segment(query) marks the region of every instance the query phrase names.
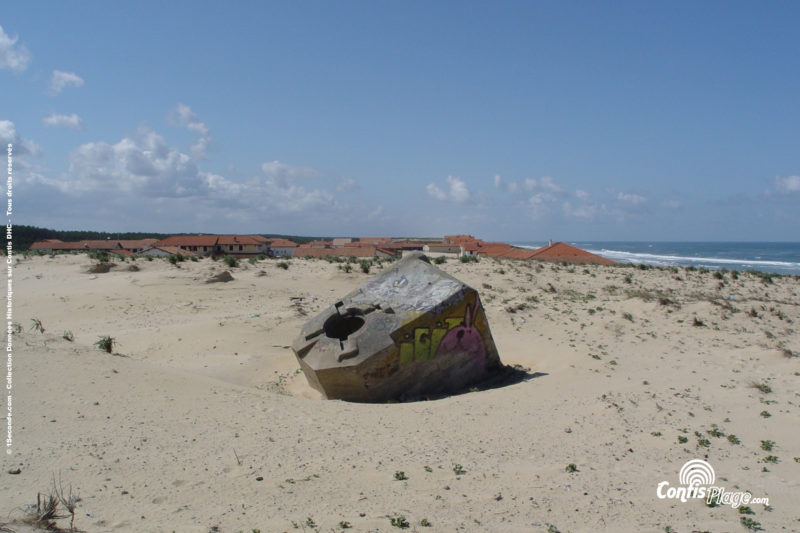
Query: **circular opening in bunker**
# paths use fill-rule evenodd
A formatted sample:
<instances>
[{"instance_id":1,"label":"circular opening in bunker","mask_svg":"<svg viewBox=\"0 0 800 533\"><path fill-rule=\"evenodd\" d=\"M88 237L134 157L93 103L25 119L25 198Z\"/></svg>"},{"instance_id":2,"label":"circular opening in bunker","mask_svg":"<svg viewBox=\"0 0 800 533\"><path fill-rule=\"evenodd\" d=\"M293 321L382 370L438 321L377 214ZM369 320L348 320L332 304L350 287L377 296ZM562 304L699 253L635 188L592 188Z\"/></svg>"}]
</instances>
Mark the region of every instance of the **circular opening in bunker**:
<instances>
[{"instance_id":1,"label":"circular opening in bunker","mask_svg":"<svg viewBox=\"0 0 800 533\"><path fill-rule=\"evenodd\" d=\"M350 315L342 316L337 314L330 317L324 324L324 330L327 337L341 340L345 340L352 334L359 330L365 323L364 319L359 316Z\"/></svg>"}]
</instances>

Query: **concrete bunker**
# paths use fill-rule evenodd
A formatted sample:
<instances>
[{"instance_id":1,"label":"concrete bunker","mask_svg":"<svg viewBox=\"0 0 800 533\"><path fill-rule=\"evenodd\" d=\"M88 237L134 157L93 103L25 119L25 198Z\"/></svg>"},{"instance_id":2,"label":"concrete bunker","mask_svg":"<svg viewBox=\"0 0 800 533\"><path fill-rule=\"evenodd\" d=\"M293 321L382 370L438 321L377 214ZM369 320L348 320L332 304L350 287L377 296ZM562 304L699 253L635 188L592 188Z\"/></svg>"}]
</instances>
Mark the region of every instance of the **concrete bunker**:
<instances>
[{"instance_id":1,"label":"concrete bunker","mask_svg":"<svg viewBox=\"0 0 800 533\"><path fill-rule=\"evenodd\" d=\"M502 365L477 291L430 264L426 256L416 252L399 261L386 271L372 278L306 323L291 347L309 383L327 398L366 402L377 402L456 392L485 379Z\"/></svg>"}]
</instances>

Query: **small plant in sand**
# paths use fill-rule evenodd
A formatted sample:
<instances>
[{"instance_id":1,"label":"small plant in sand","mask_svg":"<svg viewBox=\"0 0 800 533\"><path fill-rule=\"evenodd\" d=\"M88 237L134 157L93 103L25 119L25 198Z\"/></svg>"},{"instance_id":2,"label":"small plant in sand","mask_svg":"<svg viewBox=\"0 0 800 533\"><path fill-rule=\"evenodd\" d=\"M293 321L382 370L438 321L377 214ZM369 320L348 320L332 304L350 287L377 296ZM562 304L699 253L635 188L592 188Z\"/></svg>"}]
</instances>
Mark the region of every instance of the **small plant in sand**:
<instances>
[{"instance_id":1,"label":"small plant in sand","mask_svg":"<svg viewBox=\"0 0 800 533\"><path fill-rule=\"evenodd\" d=\"M340 264L339 267L342 270L346 273L348 273L352 272L352 265L345 263L347 264Z\"/></svg>"},{"instance_id":2,"label":"small plant in sand","mask_svg":"<svg viewBox=\"0 0 800 533\"><path fill-rule=\"evenodd\" d=\"M466 473L466 469L465 471L461 464L457 463L453 465L453 472L457 475L462 475Z\"/></svg>"},{"instance_id":3,"label":"small plant in sand","mask_svg":"<svg viewBox=\"0 0 800 533\"><path fill-rule=\"evenodd\" d=\"M400 515L390 518L390 522L392 526L402 529L406 529L410 527L410 523L407 520L404 515Z\"/></svg>"},{"instance_id":4,"label":"small plant in sand","mask_svg":"<svg viewBox=\"0 0 800 533\"><path fill-rule=\"evenodd\" d=\"M768 418L772 416L768 411L764 410L760 412L760 416L764 418Z\"/></svg>"},{"instance_id":5,"label":"small plant in sand","mask_svg":"<svg viewBox=\"0 0 800 533\"><path fill-rule=\"evenodd\" d=\"M41 320L37 318L32 318L32 325L30 329L31 330L36 331L40 333L44 333L45 329L42 324Z\"/></svg>"},{"instance_id":6,"label":"small plant in sand","mask_svg":"<svg viewBox=\"0 0 800 533\"><path fill-rule=\"evenodd\" d=\"M281 261L277 263L276 262L276 267L279 268L286 270L288 270L289 266L289 263L285 261Z\"/></svg>"},{"instance_id":7,"label":"small plant in sand","mask_svg":"<svg viewBox=\"0 0 800 533\"><path fill-rule=\"evenodd\" d=\"M695 316L694 318L693 316L693 321L692 325L695 327L704 327L705 325L704 321Z\"/></svg>"},{"instance_id":8,"label":"small plant in sand","mask_svg":"<svg viewBox=\"0 0 800 533\"><path fill-rule=\"evenodd\" d=\"M688 438L683 436L678 436L677 440L678 440L679 443L684 444L688 442Z\"/></svg>"},{"instance_id":9,"label":"small plant in sand","mask_svg":"<svg viewBox=\"0 0 800 533\"><path fill-rule=\"evenodd\" d=\"M404 471L396 471L394 474L394 479L400 481L409 479L408 478Z\"/></svg>"},{"instance_id":10,"label":"small plant in sand","mask_svg":"<svg viewBox=\"0 0 800 533\"><path fill-rule=\"evenodd\" d=\"M740 439L735 435L731 434L726 437L729 443L737 445L741 443Z\"/></svg>"},{"instance_id":11,"label":"small plant in sand","mask_svg":"<svg viewBox=\"0 0 800 533\"><path fill-rule=\"evenodd\" d=\"M88 257L99 262L109 262L110 257L107 251L101 250L93 250L88 253Z\"/></svg>"},{"instance_id":12,"label":"small plant in sand","mask_svg":"<svg viewBox=\"0 0 800 533\"><path fill-rule=\"evenodd\" d=\"M113 347L116 340L109 336L101 336L95 344L95 346L107 353L112 353Z\"/></svg>"},{"instance_id":13,"label":"small plant in sand","mask_svg":"<svg viewBox=\"0 0 800 533\"><path fill-rule=\"evenodd\" d=\"M312 517L307 517L305 523L305 525L313 529L317 527L317 525Z\"/></svg>"},{"instance_id":14,"label":"small plant in sand","mask_svg":"<svg viewBox=\"0 0 800 533\"><path fill-rule=\"evenodd\" d=\"M754 531L762 530L760 523L746 516L742 516L740 519L740 523L749 530Z\"/></svg>"},{"instance_id":15,"label":"small plant in sand","mask_svg":"<svg viewBox=\"0 0 800 533\"><path fill-rule=\"evenodd\" d=\"M52 491L48 496L44 496L40 493L37 493L37 501L35 506L30 505L26 517L22 520L26 523L36 528L51 529L56 526L54 520L64 518L64 515L59 514L59 500Z\"/></svg>"},{"instance_id":16,"label":"small plant in sand","mask_svg":"<svg viewBox=\"0 0 800 533\"><path fill-rule=\"evenodd\" d=\"M764 383L760 383L752 382L750 385L751 388L754 388L765 394L771 393L772 391L771 387L768 384Z\"/></svg>"},{"instance_id":17,"label":"small plant in sand","mask_svg":"<svg viewBox=\"0 0 800 533\"><path fill-rule=\"evenodd\" d=\"M565 467L565 471L568 473L574 473L579 471L577 466L573 463L570 463Z\"/></svg>"},{"instance_id":18,"label":"small plant in sand","mask_svg":"<svg viewBox=\"0 0 800 533\"><path fill-rule=\"evenodd\" d=\"M340 529L348 529L352 528L352 524L350 522L346 521L340 521L338 525Z\"/></svg>"},{"instance_id":19,"label":"small plant in sand","mask_svg":"<svg viewBox=\"0 0 800 533\"><path fill-rule=\"evenodd\" d=\"M173 265L178 266L178 263L185 261L185 257L182 254L179 253L175 254L170 254L167 259L169 263Z\"/></svg>"},{"instance_id":20,"label":"small plant in sand","mask_svg":"<svg viewBox=\"0 0 800 533\"><path fill-rule=\"evenodd\" d=\"M372 267L372 262L368 260L361 260L359 263L362 272L366 274L369 274L370 270L371 265Z\"/></svg>"},{"instance_id":21,"label":"small plant in sand","mask_svg":"<svg viewBox=\"0 0 800 533\"><path fill-rule=\"evenodd\" d=\"M74 337L73 333L69 330L67 330L62 334L62 338L70 342L74 342Z\"/></svg>"},{"instance_id":22,"label":"small plant in sand","mask_svg":"<svg viewBox=\"0 0 800 533\"><path fill-rule=\"evenodd\" d=\"M775 441L769 440L761 440L761 449L765 451L772 451L775 445Z\"/></svg>"},{"instance_id":23,"label":"small plant in sand","mask_svg":"<svg viewBox=\"0 0 800 533\"><path fill-rule=\"evenodd\" d=\"M420 521L419 525L422 527L432 527L432 523L426 518L424 518Z\"/></svg>"},{"instance_id":24,"label":"small plant in sand","mask_svg":"<svg viewBox=\"0 0 800 533\"><path fill-rule=\"evenodd\" d=\"M547 529L547 533L561 533L561 532L555 525L550 523L546 523Z\"/></svg>"},{"instance_id":25,"label":"small plant in sand","mask_svg":"<svg viewBox=\"0 0 800 533\"><path fill-rule=\"evenodd\" d=\"M69 517L70 521L69 532L75 531L74 524L76 508L80 498L73 494L71 486L65 490L61 482L60 475L58 485L53 477L53 487L46 496L41 493L37 493L37 501L35 506L29 506L27 512L24 522L36 528L55 531L65 531L56 525L55 520ZM59 508L61 505L68 514L63 514Z\"/></svg>"},{"instance_id":26,"label":"small plant in sand","mask_svg":"<svg viewBox=\"0 0 800 533\"><path fill-rule=\"evenodd\" d=\"M779 462L779 458L776 456L772 455L768 455L762 459L762 462L767 463L777 464Z\"/></svg>"},{"instance_id":27,"label":"small plant in sand","mask_svg":"<svg viewBox=\"0 0 800 533\"><path fill-rule=\"evenodd\" d=\"M448 260L447 259L444 255L433 258L433 263L439 265L437 264L442 264L446 262Z\"/></svg>"},{"instance_id":28,"label":"small plant in sand","mask_svg":"<svg viewBox=\"0 0 800 533\"><path fill-rule=\"evenodd\" d=\"M239 266L239 262L237 258L230 256L227 255L222 258L222 260L229 268L233 268Z\"/></svg>"}]
</instances>

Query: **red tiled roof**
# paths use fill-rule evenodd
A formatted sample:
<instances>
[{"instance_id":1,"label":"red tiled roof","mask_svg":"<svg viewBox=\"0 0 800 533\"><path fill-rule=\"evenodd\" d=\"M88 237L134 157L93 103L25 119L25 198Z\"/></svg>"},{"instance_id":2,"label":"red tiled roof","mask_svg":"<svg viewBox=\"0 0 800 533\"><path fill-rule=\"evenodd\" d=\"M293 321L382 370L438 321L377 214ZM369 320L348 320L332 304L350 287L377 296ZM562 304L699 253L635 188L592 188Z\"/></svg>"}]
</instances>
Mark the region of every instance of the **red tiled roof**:
<instances>
[{"instance_id":1,"label":"red tiled roof","mask_svg":"<svg viewBox=\"0 0 800 533\"><path fill-rule=\"evenodd\" d=\"M116 240L88 240L63 242L58 240L35 241L31 246L30 250L56 250L60 251L83 250L112 250L120 246L120 241Z\"/></svg>"},{"instance_id":2,"label":"red tiled roof","mask_svg":"<svg viewBox=\"0 0 800 533\"><path fill-rule=\"evenodd\" d=\"M318 241L311 241L301 246L304 246L314 247L318 248L332 246L332 241L316 240Z\"/></svg>"},{"instance_id":3,"label":"red tiled roof","mask_svg":"<svg viewBox=\"0 0 800 533\"><path fill-rule=\"evenodd\" d=\"M124 249L116 249L111 251L113 254L125 257L129 257L135 255L132 251Z\"/></svg>"},{"instance_id":4,"label":"red tiled roof","mask_svg":"<svg viewBox=\"0 0 800 533\"><path fill-rule=\"evenodd\" d=\"M259 245L264 243L265 241L257 239L250 235L220 235L217 240L217 244L222 245Z\"/></svg>"},{"instance_id":5,"label":"red tiled roof","mask_svg":"<svg viewBox=\"0 0 800 533\"><path fill-rule=\"evenodd\" d=\"M137 249L146 248L151 246L158 241L154 239L150 239L128 240L123 240L117 241L121 244L122 248L127 250L132 249Z\"/></svg>"},{"instance_id":6,"label":"red tiled roof","mask_svg":"<svg viewBox=\"0 0 800 533\"><path fill-rule=\"evenodd\" d=\"M375 257L375 247L350 247L324 248L314 247L303 245L295 248L294 256L299 258L306 257L313 257L320 258L328 256L335 257Z\"/></svg>"},{"instance_id":7,"label":"red tiled roof","mask_svg":"<svg viewBox=\"0 0 800 533\"><path fill-rule=\"evenodd\" d=\"M550 245L537 249L532 257L536 259L554 261L563 261L573 263L591 263L605 265L617 264L616 262L607 258L580 249L562 242L557 242Z\"/></svg>"},{"instance_id":8,"label":"red tiled roof","mask_svg":"<svg viewBox=\"0 0 800 533\"><path fill-rule=\"evenodd\" d=\"M421 250L426 243L422 242L390 242L382 245L382 247L387 249L414 250Z\"/></svg>"},{"instance_id":9,"label":"red tiled roof","mask_svg":"<svg viewBox=\"0 0 800 533\"><path fill-rule=\"evenodd\" d=\"M297 243L294 242L287 239L277 238L267 240L268 246L273 247L298 247Z\"/></svg>"},{"instance_id":10,"label":"red tiled roof","mask_svg":"<svg viewBox=\"0 0 800 533\"><path fill-rule=\"evenodd\" d=\"M30 250L50 250L54 249L54 245L64 244L60 241L56 241L47 239L49 240L38 241L31 244Z\"/></svg>"},{"instance_id":11,"label":"red tiled roof","mask_svg":"<svg viewBox=\"0 0 800 533\"><path fill-rule=\"evenodd\" d=\"M360 243L375 244L380 244L390 242L393 240L389 237L362 237L358 239Z\"/></svg>"},{"instance_id":12,"label":"red tiled roof","mask_svg":"<svg viewBox=\"0 0 800 533\"><path fill-rule=\"evenodd\" d=\"M191 251L185 250L186 249L181 249L175 246L153 246L148 249L159 249L166 252L170 254L180 254L184 256L196 256L197 254Z\"/></svg>"},{"instance_id":13,"label":"red tiled roof","mask_svg":"<svg viewBox=\"0 0 800 533\"><path fill-rule=\"evenodd\" d=\"M450 235L444 237L444 240L457 244L463 244L463 243L476 241L475 237L468 235Z\"/></svg>"},{"instance_id":14,"label":"red tiled roof","mask_svg":"<svg viewBox=\"0 0 800 533\"><path fill-rule=\"evenodd\" d=\"M219 237L215 235L180 235L178 236L171 236L156 242L154 246L160 248L164 246L215 246Z\"/></svg>"},{"instance_id":15,"label":"red tiled roof","mask_svg":"<svg viewBox=\"0 0 800 533\"><path fill-rule=\"evenodd\" d=\"M504 243L497 243L494 242L490 243L482 243L476 251L479 255L483 254L489 257L502 257L511 251L512 249L511 245Z\"/></svg>"}]
</instances>

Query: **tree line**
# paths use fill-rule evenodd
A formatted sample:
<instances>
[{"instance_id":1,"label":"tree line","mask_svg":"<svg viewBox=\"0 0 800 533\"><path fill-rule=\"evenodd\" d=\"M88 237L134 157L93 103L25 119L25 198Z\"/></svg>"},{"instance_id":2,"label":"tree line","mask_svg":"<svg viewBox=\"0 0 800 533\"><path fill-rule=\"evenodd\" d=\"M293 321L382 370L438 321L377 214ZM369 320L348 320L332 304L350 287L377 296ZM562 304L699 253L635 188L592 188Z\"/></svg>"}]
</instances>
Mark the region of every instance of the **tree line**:
<instances>
[{"instance_id":1,"label":"tree line","mask_svg":"<svg viewBox=\"0 0 800 533\"><path fill-rule=\"evenodd\" d=\"M31 245L35 242L46 239L57 239L65 242L87 240L134 240L150 238L161 239L174 235L194 235L186 233L178 233L132 232L106 232L79 230L58 230L26 225L14 225L13 230L13 245L15 250L20 251L29 250ZM300 244L314 240L327 239L326 237L319 237L297 236L274 234L260 234L267 238L284 238Z\"/></svg>"}]
</instances>

